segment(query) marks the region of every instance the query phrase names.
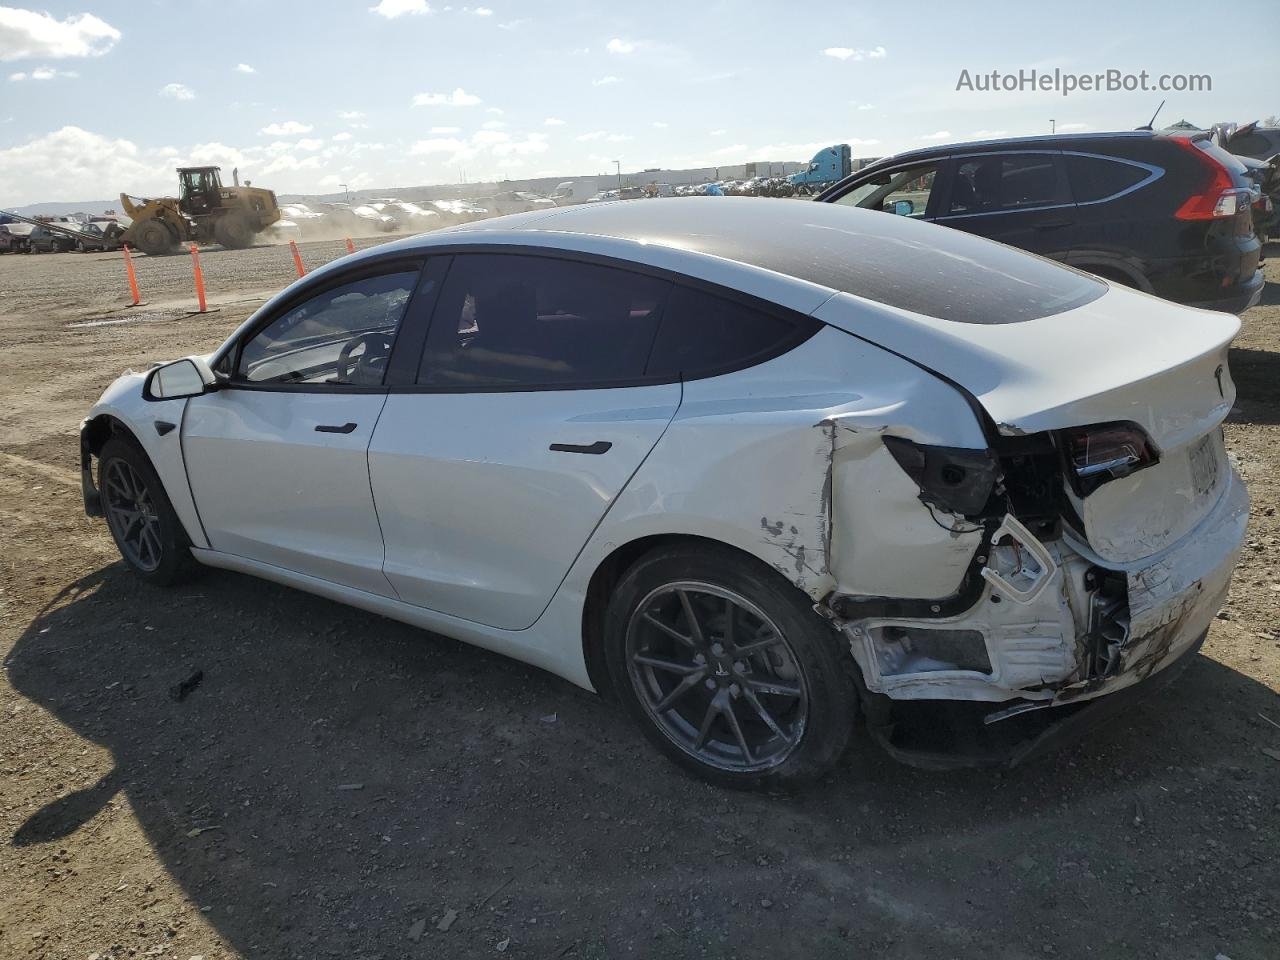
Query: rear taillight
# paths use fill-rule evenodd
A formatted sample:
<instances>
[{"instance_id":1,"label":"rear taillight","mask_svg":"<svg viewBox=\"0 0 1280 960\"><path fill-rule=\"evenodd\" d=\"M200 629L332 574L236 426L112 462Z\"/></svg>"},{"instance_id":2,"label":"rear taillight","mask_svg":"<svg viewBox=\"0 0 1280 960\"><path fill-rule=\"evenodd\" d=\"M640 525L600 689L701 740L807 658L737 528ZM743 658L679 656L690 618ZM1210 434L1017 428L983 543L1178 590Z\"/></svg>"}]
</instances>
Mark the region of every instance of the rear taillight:
<instances>
[{"instance_id":1,"label":"rear taillight","mask_svg":"<svg viewBox=\"0 0 1280 960\"><path fill-rule=\"evenodd\" d=\"M1250 191L1237 187L1228 169L1197 146L1195 142L1185 138L1175 137L1171 141L1196 158L1203 168L1208 180L1199 187L1198 191L1186 199L1175 213L1175 218L1183 220L1207 220L1233 217L1250 206Z\"/></svg>"},{"instance_id":2,"label":"rear taillight","mask_svg":"<svg viewBox=\"0 0 1280 960\"><path fill-rule=\"evenodd\" d=\"M1082 497L1108 481L1121 478L1159 462L1159 454L1149 437L1137 424L1126 422L1114 422L1064 430L1067 459L1073 472L1073 484Z\"/></svg>"}]
</instances>

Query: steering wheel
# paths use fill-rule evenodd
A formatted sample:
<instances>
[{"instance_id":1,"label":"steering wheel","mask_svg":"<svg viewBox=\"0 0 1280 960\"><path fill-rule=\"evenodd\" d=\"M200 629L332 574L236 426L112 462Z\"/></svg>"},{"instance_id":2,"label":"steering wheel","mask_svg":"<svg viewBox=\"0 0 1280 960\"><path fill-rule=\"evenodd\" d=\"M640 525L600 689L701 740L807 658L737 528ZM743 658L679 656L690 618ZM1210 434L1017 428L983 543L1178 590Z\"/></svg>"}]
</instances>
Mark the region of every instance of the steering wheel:
<instances>
[{"instance_id":1,"label":"steering wheel","mask_svg":"<svg viewBox=\"0 0 1280 960\"><path fill-rule=\"evenodd\" d=\"M336 364L337 382L350 384L377 385L382 382L386 360L389 356L393 342L393 336L382 331L356 335L342 346ZM363 346L362 353L354 353Z\"/></svg>"}]
</instances>

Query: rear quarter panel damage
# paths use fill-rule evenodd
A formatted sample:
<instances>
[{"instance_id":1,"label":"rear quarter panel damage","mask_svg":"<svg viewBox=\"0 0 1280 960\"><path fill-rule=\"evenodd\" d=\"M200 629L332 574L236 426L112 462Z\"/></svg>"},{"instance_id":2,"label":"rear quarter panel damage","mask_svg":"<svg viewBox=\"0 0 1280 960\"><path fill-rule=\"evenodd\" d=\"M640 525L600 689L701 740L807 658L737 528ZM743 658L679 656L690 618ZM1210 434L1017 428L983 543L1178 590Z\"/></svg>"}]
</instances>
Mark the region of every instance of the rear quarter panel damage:
<instances>
[{"instance_id":1,"label":"rear quarter panel damage","mask_svg":"<svg viewBox=\"0 0 1280 960\"><path fill-rule=\"evenodd\" d=\"M589 566L628 541L659 534L689 534L725 542L762 559L818 602L833 591L930 597L955 590L978 537L955 533L933 522L912 482L884 450L880 437L888 431L920 442L984 448L980 427L962 397L952 388L900 358L828 326L793 351L746 371L685 383L682 404L666 433L611 509L578 564Z\"/></svg>"}]
</instances>

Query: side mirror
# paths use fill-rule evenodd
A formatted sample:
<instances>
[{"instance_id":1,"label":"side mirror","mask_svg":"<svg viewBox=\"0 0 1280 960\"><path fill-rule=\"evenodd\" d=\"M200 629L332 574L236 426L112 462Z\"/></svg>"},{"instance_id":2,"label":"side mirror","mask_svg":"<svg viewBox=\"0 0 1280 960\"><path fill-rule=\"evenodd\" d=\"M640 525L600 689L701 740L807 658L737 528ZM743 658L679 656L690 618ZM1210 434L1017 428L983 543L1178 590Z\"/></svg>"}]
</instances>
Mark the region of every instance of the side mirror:
<instances>
[{"instance_id":1,"label":"side mirror","mask_svg":"<svg viewBox=\"0 0 1280 960\"><path fill-rule=\"evenodd\" d=\"M215 378L207 363L201 358L184 358L155 368L148 375L143 388L144 397L148 400L165 400L198 396L206 392L209 386L215 384Z\"/></svg>"},{"instance_id":2,"label":"side mirror","mask_svg":"<svg viewBox=\"0 0 1280 960\"><path fill-rule=\"evenodd\" d=\"M910 200L898 200L893 203L892 211L895 215L904 216L910 216L914 211L914 203Z\"/></svg>"}]
</instances>

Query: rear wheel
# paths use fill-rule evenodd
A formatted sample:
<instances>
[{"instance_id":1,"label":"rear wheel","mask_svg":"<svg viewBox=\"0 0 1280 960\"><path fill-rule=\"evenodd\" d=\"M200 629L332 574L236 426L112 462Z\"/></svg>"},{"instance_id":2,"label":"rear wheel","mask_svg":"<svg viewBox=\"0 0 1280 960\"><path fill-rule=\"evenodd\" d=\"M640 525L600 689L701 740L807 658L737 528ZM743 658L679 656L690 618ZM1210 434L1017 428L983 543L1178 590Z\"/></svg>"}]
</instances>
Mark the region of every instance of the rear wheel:
<instances>
[{"instance_id":1,"label":"rear wheel","mask_svg":"<svg viewBox=\"0 0 1280 960\"><path fill-rule=\"evenodd\" d=\"M135 232L136 243L140 250L150 256L158 256L171 254L177 251L179 245L177 237L168 226L158 219L151 219L138 226Z\"/></svg>"},{"instance_id":2,"label":"rear wheel","mask_svg":"<svg viewBox=\"0 0 1280 960\"><path fill-rule=\"evenodd\" d=\"M214 223L214 236L218 243L226 248L235 249L245 248L251 245L255 234L254 226L247 215L242 212L229 212Z\"/></svg>"},{"instance_id":3,"label":"rear wheel","mask_svg":"<svg viewBox=\"0 0 1280 960\"><path fill-rule=\"evenodd\" d=\"M759 562L719 547L683 546L658 550L637 561L615 590L606 620L606 654L615 689L648 738L674 761L710 781L733 787L778 786L817 778L833 768L847 744L856 715L856 690L838 658L843 655L837 636L794 586Z\"/></svg>"},{"instance_id":4,"label":"rear wheel","mask_svg":"<svg viewBox=\"0 0 1280 960\"><path fill-rule=\"evenodd\" d=\"M191 544L148 457L132 439L116 434L105 443L99 455L99 486L103 508L111 534L126 564L139 578L156 585L170 585L188 577L197 567L190 553Z\"/></svg>"}]
</instances>

